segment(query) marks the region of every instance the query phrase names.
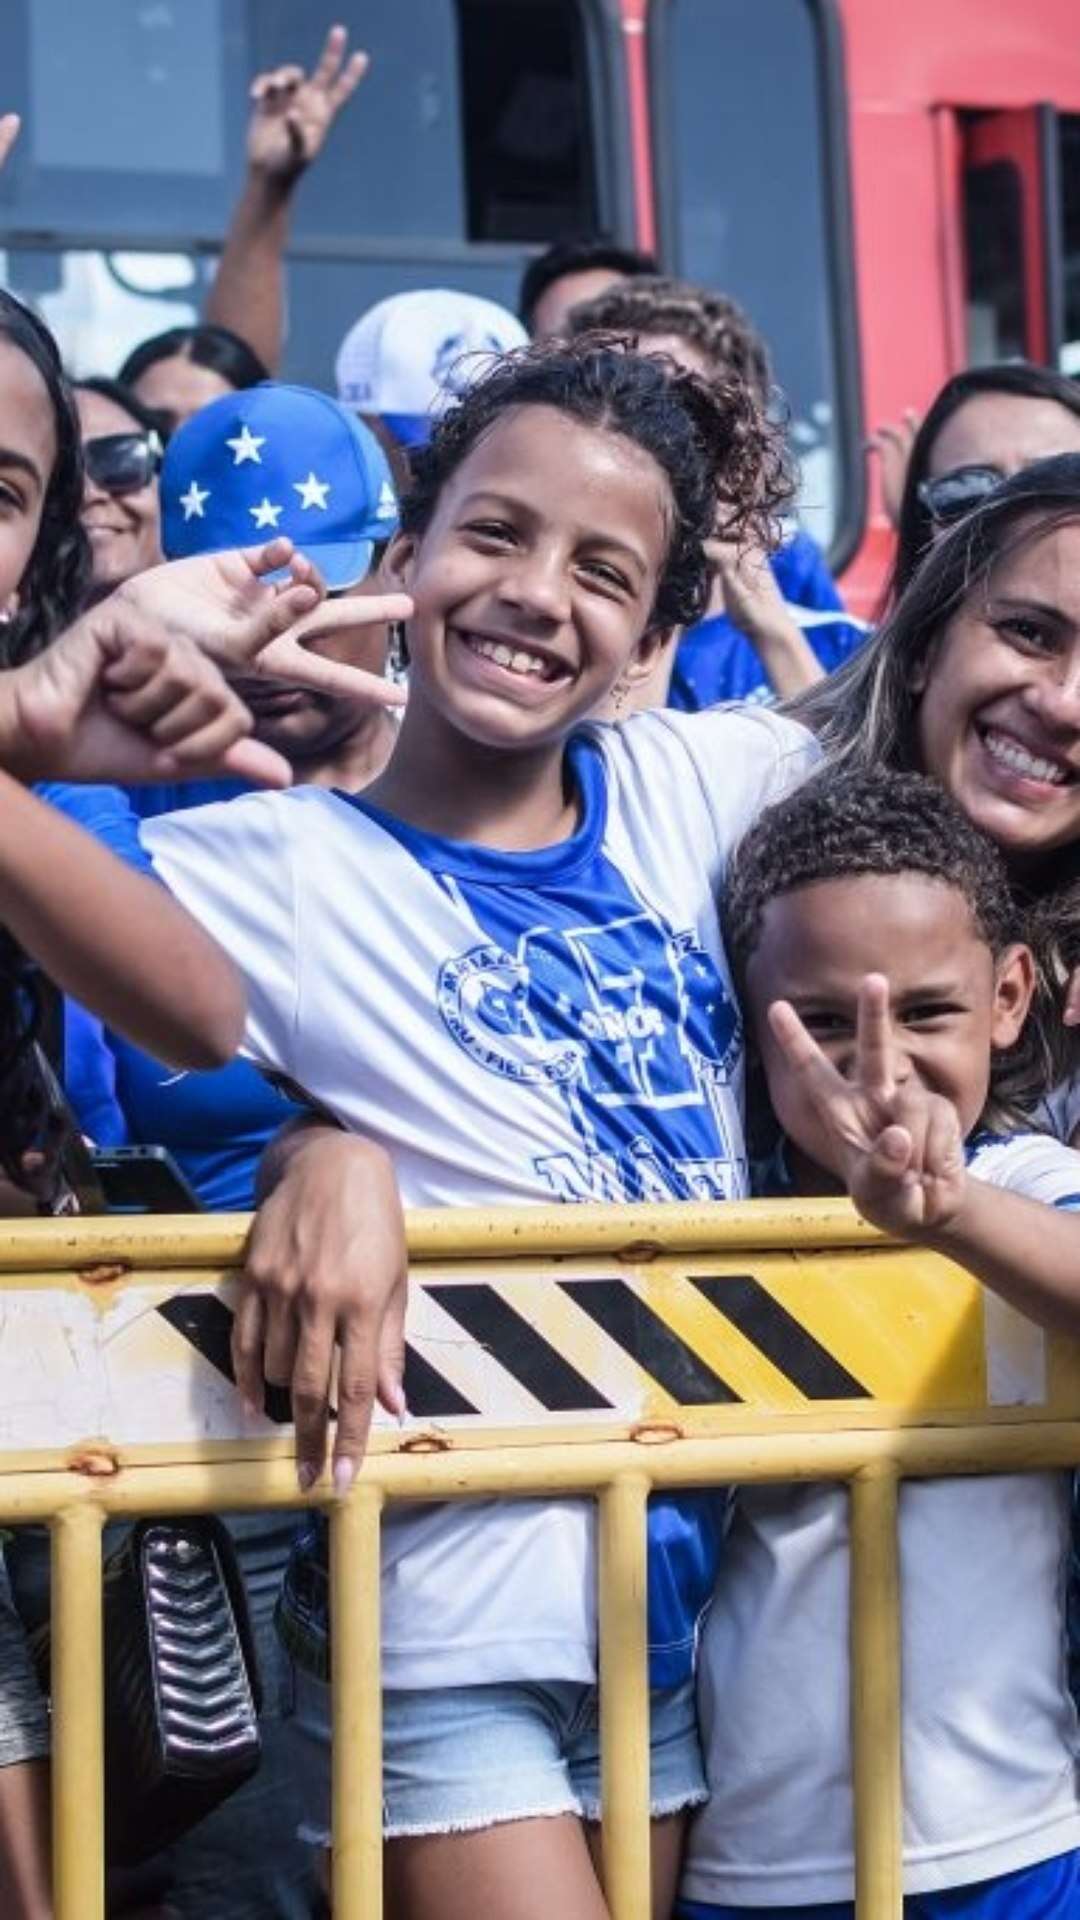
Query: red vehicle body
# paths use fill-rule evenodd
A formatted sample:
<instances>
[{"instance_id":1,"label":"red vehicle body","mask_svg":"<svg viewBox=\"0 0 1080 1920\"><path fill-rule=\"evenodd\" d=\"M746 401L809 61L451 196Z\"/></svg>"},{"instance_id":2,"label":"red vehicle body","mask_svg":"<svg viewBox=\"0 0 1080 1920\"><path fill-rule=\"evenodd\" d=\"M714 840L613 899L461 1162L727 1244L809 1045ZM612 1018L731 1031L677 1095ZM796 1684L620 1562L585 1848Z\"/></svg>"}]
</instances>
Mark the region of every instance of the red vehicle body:
<instances>
[{"instance_id":1,"label":"red vehicle body","mask_svg":"<svg viewBox=\"0 0 1080 1920\"><path fill-rule=\"evenodd\" d=\"M903 0L839 0L834 12L842 47L861 419L869 427L925 406L948 376L975 360L1023 353L1036 360L1080 370L1080 273L1078 217L1080 190L1080 14L1069 0ZM655 137L650 109L649 20L663 0L621 0L632 140L638 242L656 248ZM969 189L975 175L993 169L990 242L999 250L995 265L1010 304L1009 323L990 339L974 339L969 313L980 267L970 254L983 238L973 217ZM865 612L877 595L891 537L871 484L856 549L843 579L849 601Z\"/></svg>"}]
</instances>

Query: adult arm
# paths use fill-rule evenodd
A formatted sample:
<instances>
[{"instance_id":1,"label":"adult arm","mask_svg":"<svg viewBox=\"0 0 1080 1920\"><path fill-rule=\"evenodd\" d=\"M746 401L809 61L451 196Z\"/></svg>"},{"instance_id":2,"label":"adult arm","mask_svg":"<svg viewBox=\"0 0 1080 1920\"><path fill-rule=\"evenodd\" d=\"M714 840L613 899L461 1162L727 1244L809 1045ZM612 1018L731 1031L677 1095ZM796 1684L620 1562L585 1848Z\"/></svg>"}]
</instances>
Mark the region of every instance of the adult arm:
<instances>
[{"instance_id":1,"label":"adult arm","mask_svg":"<svg viewBox=\"0 0 1080 1920\"><path fill-rule=\"evenodd\" d=\"M382 1148L319 1119L291 1122L264 1153L257 1185L258 1208L248 1240L233 1331L233 1361L238 1388L248 1408L261 1408L264 1381L291 1388L299 1484L305 1492L315 1483L325 1464L335 1356L339 1356L333 1474L338 1493L346 1492L362 1460L376 1396L391 1413L402 1416L407 1262L403 1216L392 1163Z\"/></svg>"},{"instance_id":2,"label":"adult arm","mask_svg":"<svg viewBox=\"0 0 1080 1920\"><path fill-rule=\"evenodd\" d=\"M242 1034L245 1002L241 980L225 953L150 876L133 871L68 820L0 771L0 921L55 983L137 1044L176 1067L212 1068L231 1059Z\"/></svg>"},{"instance_id":3,"label":"adult arm","mask_svg":"<svg viewBox=\"0 0 1080 1920\"><path fill-rule=\"evenodd\" d=\"M734 550L728 542L710 541L705 548L713 570L713 590L708 613L726 612L731 621L750 639L777 699L787 700L824 677L823 667L788 609L765 554Z\"/></svg>"},{"instance_id":4,"label":"adult arm","mask_svg":"<svg viewBox=\"0 0 1080 1920\"><path fill-rule=\"evenodd\" d=\"M272 374L279 369L284 335L284 257L295 190L304 172L319 155L336 117L367 71L368 56L359 50L346 59L347 33L343 26L331 27L317 65L309 76L296 64L256 76L251 88L252 111L248 131L246 179L228 231L218 270L206 303L206 320L231 329L247 341Z\"/></svg>"}]
</instances>

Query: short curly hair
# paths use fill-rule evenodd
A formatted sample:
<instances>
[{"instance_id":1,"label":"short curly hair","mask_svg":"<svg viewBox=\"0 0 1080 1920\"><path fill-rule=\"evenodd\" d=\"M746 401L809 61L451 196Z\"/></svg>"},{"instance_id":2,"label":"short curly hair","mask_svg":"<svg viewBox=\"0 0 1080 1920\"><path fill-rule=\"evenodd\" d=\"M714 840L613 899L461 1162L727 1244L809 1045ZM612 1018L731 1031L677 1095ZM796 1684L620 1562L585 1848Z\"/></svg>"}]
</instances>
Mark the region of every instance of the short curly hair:
<instances>
[{"instance_id":1,"label":"short curly hair","mask_svg":"<svg viewBox=\"0 0 1080 1920\"><path fill-rule=\"evenodd\" d=\"M772 398L773 374L765 341L742 308L730 297L673 277L654 275L623 281L571 309L566 326L572 338L594 330L637 338L669 335L684 339L706 358L714 375L737 374L750 386L761 404L767 405Z\"/></svg>"},{"instance_id":2,"label":"short curly hair","mask_svg":"<svg viewBox=\"0 0 1080 1920\"><path fill-rule=\"evenodd\" d=\"M979 934L995 957L1016 941L1033 945L1041 979L1053 962L1034 924L1029 927L1013 893L1000 852L935 781L921 774L888 770L848 772L827 769L763 813L738 846L729 867L722 909L726 944L736 983L744 992L769 901L815 882L865 876L917 874L940 882L963 895ZM1053 1051L1047 1023L1055 1018L1047 993L1040 990L1018 1046L994 1058L991 1086L996 1113L1020 1114L1036 1105L1051 1083Z\"/></svg>"},{"instance_id":3,"label":"short curly hair","mask_svg":"<svg viewBox=\"0 0 1080 1920\"><path fill-rule=\"evenodd\" d=\"M509 410L532 406L552 408L584 424L625 438L651 455L666 478L672 499L668 548L650 616L650 628L693 624L704 613L710 580L703 542L714 537L769 547L777 543L779 517L791 499L792 476L781 430L769 420L753 389L735 372L708 382L632 350L625 340L589 336L580 340L537 344L501 357L438 422L429 443L412 455L412 483L400 502L401 531L423 536L443 489L472 450Z\"/></svg>"}]
</instances>

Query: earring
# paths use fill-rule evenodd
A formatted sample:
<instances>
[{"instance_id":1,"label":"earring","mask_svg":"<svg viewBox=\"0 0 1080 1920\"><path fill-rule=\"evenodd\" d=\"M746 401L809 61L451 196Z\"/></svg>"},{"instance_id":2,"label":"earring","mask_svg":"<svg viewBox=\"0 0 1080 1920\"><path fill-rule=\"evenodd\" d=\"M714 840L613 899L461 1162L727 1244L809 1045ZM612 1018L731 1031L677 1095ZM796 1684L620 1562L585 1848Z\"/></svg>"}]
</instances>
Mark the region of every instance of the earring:
<instances>
[{"instance_id":1,"label":"earring","mask_svg":"<svg viewBox=\"0 0 1080 1920\"><path fill-rule=\"evenodd\" d=\"M625 681L618 681L612 691L611 700L616 719L622 718L629 696L629 689Z\"/></svg>"},{"instance_id":2,"label":"earring","mask_svg":"<svg viewBox=\"0 0 1080 1920\"><path fill-rule=\"evenodd\" d=\"M404 621L394 620L389 625L388 663L391 677L396 680L404 678L408 673L409 659Z\"/></svg>"}]
</instances>

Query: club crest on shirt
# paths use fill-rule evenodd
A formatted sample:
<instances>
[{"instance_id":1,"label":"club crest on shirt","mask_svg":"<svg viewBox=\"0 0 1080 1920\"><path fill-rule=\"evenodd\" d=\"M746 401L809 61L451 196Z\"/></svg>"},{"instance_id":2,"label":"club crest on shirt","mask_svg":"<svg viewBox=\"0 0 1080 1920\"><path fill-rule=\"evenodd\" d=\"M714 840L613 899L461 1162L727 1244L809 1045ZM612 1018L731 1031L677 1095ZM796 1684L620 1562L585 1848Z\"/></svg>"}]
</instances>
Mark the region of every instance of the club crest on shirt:
<instances>
[{"instance_id":1,"label":"club crest on shirt","mask_svg":"<svg viewBox=\"0 0 1080 1920\"><path fill-rule=\"evenodd\" d=\"M513 953L494 943L482 943L443 964L436 993L441 1017L458 1044L488 1071L519 1082L568 1084L602 1108L638 1107L667 1108L700 1104L708 1086L728 1081L741 1055L741 1025L737 1008L711 958L689 932L673 935L647 913L637 913L597 926L535 926L521 936Z\"/></svg>"}]
</instances>

